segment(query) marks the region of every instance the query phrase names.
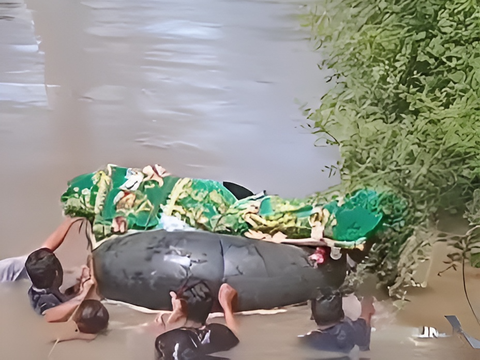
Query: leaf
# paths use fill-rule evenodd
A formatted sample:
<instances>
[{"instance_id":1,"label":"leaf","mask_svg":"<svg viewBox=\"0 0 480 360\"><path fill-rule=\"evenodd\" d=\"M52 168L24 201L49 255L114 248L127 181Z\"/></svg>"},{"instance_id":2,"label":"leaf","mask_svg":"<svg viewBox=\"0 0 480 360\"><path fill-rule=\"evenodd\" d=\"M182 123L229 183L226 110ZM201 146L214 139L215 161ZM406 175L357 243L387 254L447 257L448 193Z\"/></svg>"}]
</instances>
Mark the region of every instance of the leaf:
<instances>
[{"instance_id":1,"label":"leaf","mask_svg":"<svg viewBox=\"0 0 480 360\"><path fill-rule=\"evenodd\" d=\"M465 73L462 71L458 71L454 73L449 75L449 78L453 80L453 81L458 83L464 81L465 77Z\"/></svg>"},{"instance_id":2,"label":"leaf","mask_svg":"<svg viewBox=\"0 0 480 360\"><path fill-rule=\"evenodd\" d=\"M480 253L475 253L477 254L472 254L470 257L470 262L471 266L475 267L476 268L480 268Z\"/></svg>"}]
</instances>

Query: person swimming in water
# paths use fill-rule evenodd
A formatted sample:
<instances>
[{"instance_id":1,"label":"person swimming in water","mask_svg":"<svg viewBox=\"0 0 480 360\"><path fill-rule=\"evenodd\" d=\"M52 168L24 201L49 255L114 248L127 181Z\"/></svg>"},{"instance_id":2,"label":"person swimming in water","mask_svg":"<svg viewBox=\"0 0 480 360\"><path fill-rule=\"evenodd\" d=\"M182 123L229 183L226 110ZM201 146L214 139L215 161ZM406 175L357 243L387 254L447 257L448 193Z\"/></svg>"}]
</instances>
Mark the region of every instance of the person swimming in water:
<instances>
[{"instance_id":1,"label":"person swimming in water","mask_svg":"<svg viewBox=\"0 0 480 360\"><path fill-rule=\"evenodd\" d=\"M318 350L342 353L348 353L357 345L361 351L369 351L371 328L371 319L375 311L372 297L364 297L361 302L361 314L357 320L353 320L345 316L343 308L342 295L338 292L325 292L320 294L311 303L312 318L314 319L318 327L316 330L310 332L305 335L300 336L301 343Z\"/></svg>"},{"instance_id":2,"label":"person swimming in water","mask_svg":"<svg viewBox=\"0 0 480 360\"><path fill-rule=\"evenodd\" d=\"M8 258L0 260L0 282L10 282L24 279L29 280L29 278L25 264L30 254ZM68 233L73 225L78 223L82 224L86 223L84 218L75 218L67 216L57 229L43 242L41 246L34 250L45 249L53 253L62 245Z\"/></svg>"},{"instance_id":3,"label":"person swimming in water","mask_svg":"<svg viewBox=\"0 0 480 360\"><path fill-rule=\"evenodd\" d=\"M52 322L65 321L87 296L94 283L89 276L89 271L86 267L82 273L77 292L71 290L64 292L60 291L63 281L63 269L60 262L53 252L47 248L40 248L29 255L25 263L25 268L32 284L28 291L28 294L32 308L39 314L44 316L48 322Z\"/></svg>"},{"instance_id":4,"label":"person swimming in water","mask_svg":"<svg viewBox=\"0 0 480 360\"><path fill-rule=\"evenodd\" d=\"M87 266L83 266L76 284L63 292L59 289L63 283L63 267L54 252L62 245L70 228L77 223L85 224L85 219L67 217L63 222L47 239L40 248L27 255L6 259L0 261L0 282L18 281L24 279L29 279L31 283L28 294L32 307L36 313L43 315L48 322L65 321L86 297L94 283L90 276L90 272Z\"/></svg>"},{"instance_id":5,"label":"person swimming in water","mask_svg":"<svg viewBox=\"0 0 480 360\"><path fill-rule=\"evenodd\" d=\"M226 325L215 323L205 324L214 304L214 298L210 290L204 283L201 282L179 294L171 293L173 311L168 320L164 322L160 317L158 321L161 331L168 330L159 335L155 341L155 360L162 360L211 359L210 354L229 350L238 344L239 340L236 334L237 326L233 313L234 304L237 294L235 290L226 283L221 286L218 297L218 301L224 312ZM167 329L180 325L182 326L171 330Z\"/></svg>"},{"instance_id":6,"label":"person swimming in water","mask_svg":"<svg viewBox=\"0 0 480 360\"><path fill-rule=\"evenodd\" d=\"M31 306L37 314L44 316L45 320L50 323L61 323L55 325L56 332L61 335L54 337L58 341L63 341L76 339L93 340L98 334L108 328L109 314L106 308L99 300L86 298L96 296L92 291L94 283L87 266L83 266L76 284L63 292L59 289L63 283L63 268L59 260L54 253L63 243L68 232L75 223L84 223L85 219L67 217L64 221L47 239L40 248L27 255L6 259L0 261L0 282L7 282L28 279L32 282L28 292Z\"/></svg>"},{"instance_id":7,"label":"person swimming in water","mask_svg":"<svg viewBox=\"0 0 480 360\"><path fill-rule=\"evenodd\" d=\"M54 340L60 342L72 340L85 340L89 341L95 339L97 335L107 329L109 320L109 314L107 309L100 301L92 299L86 299L81 302L68 320L60 324L56 323L54 331L56 335Z\"/></svg>"}]
</instances>

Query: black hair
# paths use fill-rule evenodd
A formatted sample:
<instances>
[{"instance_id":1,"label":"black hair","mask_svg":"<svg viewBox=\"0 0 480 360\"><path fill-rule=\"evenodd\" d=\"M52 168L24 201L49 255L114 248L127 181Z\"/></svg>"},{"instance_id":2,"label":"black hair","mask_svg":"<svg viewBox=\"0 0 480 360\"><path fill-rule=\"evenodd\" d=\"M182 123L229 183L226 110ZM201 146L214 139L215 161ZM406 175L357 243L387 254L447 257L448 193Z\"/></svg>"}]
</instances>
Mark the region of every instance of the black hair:
<instances>
[{"instance_id":1,"label":"black hair","mask_svg":"<svg viewBox=\"0 0 480 360\"><path fill-rule=\"evenodd\" d=\"M342 297L341 293L337 292L333 292L328 289L319 292L317 298L311 301L311 309L313 318L318 326L332 325L340 321L344 318L344 314L342 301Z\"/></svg>"},{"instance_id":2,"label":"black hair","mask_svg":"<svg viewBox=\"0 0 480 360\"><path fill-rule=\"evenodd\" d=\"M183 291L179 292L179 296L186 302L187 310L187 319L203 325L206 321L212 309L213 303L213 297L210 290L206 284L202 282L190 287Z\"/></svg>"},{"instance_id":3,"label":"black hair","mask_svg":"<svg viewBox=\"0 0 480 360\"><path fill-rule=\"evenodd\" d=\"M25 266L28 275L32 283L36 288L43 289L51 288L55 283L56 279L59 278L59 284L61 284L63 277L63 270L60 262L53 252L47 248L40 248L29 255L26 261Z\"/></svg>"},{"instance_id":4,"label":"black hair","mask_svg":"<svg viewBox=\"0 0 480 360\"><path fill-rule=\"evenodd\" d=\"M109 315L108 311L105 307L100 301L91 299L83 300L75 312L72 318L77 324L79 330L83 333L92 334L96 334L104 330L108 327Z\"/></svg>"}]
</instances>

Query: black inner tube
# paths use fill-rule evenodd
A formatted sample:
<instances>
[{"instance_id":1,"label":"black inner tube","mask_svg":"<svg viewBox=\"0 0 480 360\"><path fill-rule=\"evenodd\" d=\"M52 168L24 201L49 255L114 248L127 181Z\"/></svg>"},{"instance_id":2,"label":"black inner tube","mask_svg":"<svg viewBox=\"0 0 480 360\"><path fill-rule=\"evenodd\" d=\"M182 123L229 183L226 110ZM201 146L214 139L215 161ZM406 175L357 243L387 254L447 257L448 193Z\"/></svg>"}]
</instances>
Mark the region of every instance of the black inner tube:
<instances>
[{"instance_id":1,"label":"black inner tube","mask_svg":"<svg viewBox=\"0 0 480 360\"><path fill-rule=\"evenodd\" d=\"M199 231L173 231L156 230L130 234L111 239L100 245L93 253L94 269L100 292L104 297L156 310L171 310L170 291L178 291L201 281L209 287L213 294L217 294L222 283L228 283L238 291L238 311L275 308L304 302L315 297L318 290L325 288L338 289L344 281L346 270L345 255L339 260L328 259L316 269L308 259L310 251L294 246L255 240L242 237L223 235Z\"/></svg>"}]
</instances>

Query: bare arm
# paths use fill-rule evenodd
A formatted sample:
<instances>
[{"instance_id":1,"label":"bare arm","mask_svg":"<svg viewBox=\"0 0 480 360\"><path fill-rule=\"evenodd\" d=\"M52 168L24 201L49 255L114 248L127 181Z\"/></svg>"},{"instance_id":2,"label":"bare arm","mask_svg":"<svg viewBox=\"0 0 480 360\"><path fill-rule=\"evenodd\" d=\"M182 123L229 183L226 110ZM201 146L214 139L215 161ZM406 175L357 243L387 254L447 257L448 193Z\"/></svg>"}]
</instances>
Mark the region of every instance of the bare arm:
<instances>
[{"instance_id":1,"label":"bare arm","mask_svg":"<svg viewBox=\"0 0 480 360\"><path fill-rule=\"evenodd\" d=\"M79 306L83 299L76 297L67 302L49 309L45 311L44 316L47 322L63 322L68 320L68 319L73 313L78 306Z\"/></svg>"},{"instance_id":2,"label":"bare arm","mask_svg":"<svg viewBox=\"0 0 480 360\"><path fill-rule=\"evenodd\" d=\"M367 296L369 297L364 297L361 302L361 313L359 317L360 318L364 319L368 326L372 325L371 324L371 320L372 316L375 312L375 309L373 305L373 297Z\"/></svg>"},{"instance_id":3,"label":"bare arm","mask_svg":"<svg viewBox=\"0 0 480 360\"><path fill-rule=\"evenodd\" d=\"M66 236L72 225L78 222L87 220L83 218L73 218L67 217L62 223L47 239L42 245L41 247L47 248L54 251L62 244Z\"/></svg>"},{"instance_id":4,"label":"bare arm","mask_svg":"<svg viewBox=\"0 0 480 360\"><path fill-rule=\"evenodd\" d=\"M176 293L172 291L170 293L172 304L172 311L165 323L165 329L168 330L183 326L187 320L187 313L186 304L184 300L178 297Z\"/></svg>"},{"instance_id":5,"label":"bare arm","mask_svg":"<svg viewBox=\"0 0 480 360\"><path fill-rule=\"evenodd\" d=\"M226 311L224 310L225 321L226 325L234 334L238 336L238 327L237 322L234 316L232 311Z\"/></svg>"},{"instance_id":6,"label":"bare arm","mask_svg":"<svg viewBox=\"0 0 480 360\"><path fill-rule=\"evenodd\" d=\"M87 296L93 288L94 284L92 280L88 280L83 284L83 288L80 294L68 301L64 303L49 309L45 311L44 316L47 322L63 322L68 320L71 316L75 310L80 304Z\"/></svg>"},{"instance_id":7,"label":"bare arm","mask_svg":"<svg viewBox=\"0 0 480 360\"><path fill-rule=\"evenodd\" d=\"M238 337L238 327L237 322L234 316L234 304L238 295L237 291L232 287L225 283L220 286L218 297L219 302L223 309L225 318L226 326Z\"/></svg>"},{"instance_id":8,"label":"bare arm","mask_svg":"<svg viewBox=\"0 0 480 360\"><path fill-rule=\"evenodd\" d=\"M170 292L172 308L172 311L163 311L158 314L153 324L155 325L156 331L158 335L163 333L186 325L187 321L187 313L186 304L185 300L178 296L174 291Z\"/></svg>"}]
</instances>

